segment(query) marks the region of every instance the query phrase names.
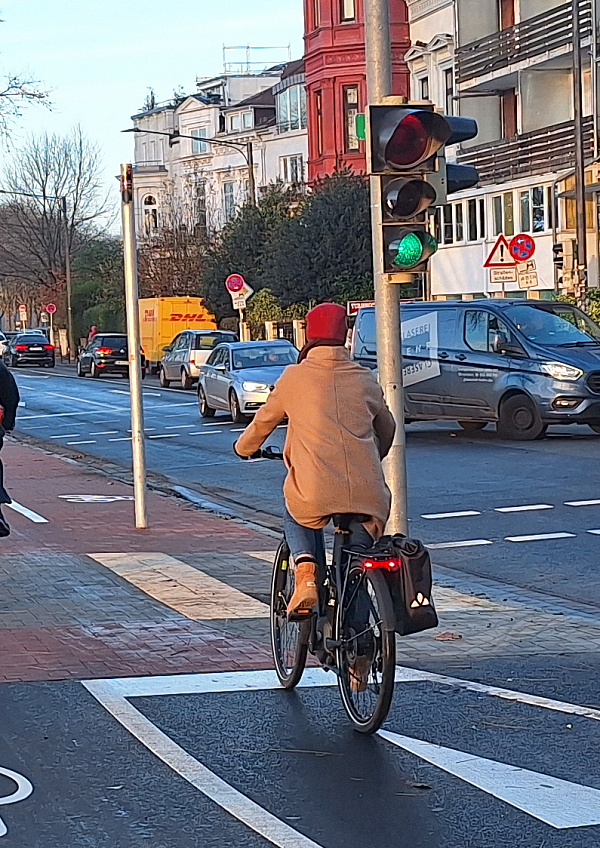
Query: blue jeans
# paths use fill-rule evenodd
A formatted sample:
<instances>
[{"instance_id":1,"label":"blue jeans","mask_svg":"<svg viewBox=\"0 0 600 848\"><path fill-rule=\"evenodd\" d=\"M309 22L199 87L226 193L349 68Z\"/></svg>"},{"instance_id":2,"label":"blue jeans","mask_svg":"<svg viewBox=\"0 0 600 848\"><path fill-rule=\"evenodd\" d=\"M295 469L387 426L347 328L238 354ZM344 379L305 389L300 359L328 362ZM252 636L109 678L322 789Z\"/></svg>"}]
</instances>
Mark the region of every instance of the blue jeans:
<instances>
[{"instance_id":1,"label":"blue jeans","mask_svg":"<svg viewBox=\"0 0 600 848\"><path fill-rule=\"evenodd\" d=\"M294 559L302 555L308 555L314 558L317 563L325 564L325 547L323 530L317 530L300 525L291 515L286 508L284 512L283 521L286 540ZM354 519L349 525L351 545L363 545L369 547L373 544L373 539L363 525Z\"/></svg>"}]
</instances>

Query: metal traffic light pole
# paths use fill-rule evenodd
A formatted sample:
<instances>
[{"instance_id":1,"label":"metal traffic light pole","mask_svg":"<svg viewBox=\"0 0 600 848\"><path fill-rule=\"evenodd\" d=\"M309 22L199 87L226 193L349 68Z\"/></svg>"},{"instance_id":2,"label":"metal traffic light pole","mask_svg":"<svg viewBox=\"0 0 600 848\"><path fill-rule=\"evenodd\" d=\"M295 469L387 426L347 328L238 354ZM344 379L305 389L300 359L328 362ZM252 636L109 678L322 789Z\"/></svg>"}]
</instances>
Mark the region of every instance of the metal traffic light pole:
<instances>
[{"instance_id":1,"label":"metal traffic light pole","mask_svg":"<svg viewBox=\"0 0 600 848\"><path fill-rule=\"evenodd\" d=\"M408 534L406 453L404 418L404 394L402 380L402 354L400 330L399 292L396 284L389 282L384 272L383 256L384 252L382 218L382 195L381 182L377 176L370 176L373 259L377 337L378 378L383 390L386 401L396 421L396 433L390 453L384 463L385 478L392 494L392 503L387 532ZM381 103L383 98L392 94L392 64L389 16L389 0L364 0L367 80L368 101L371 105Z\"/></svg>"},{"instance_id":2,"label":"metal traffic light pole","mask_svg":"<svg viewBox=\"0 0 600 848\"><path fill-rule=\"evenodd\" d=\"M146 468L141 366L140 359L141 341L140 337L137 263L132 178L133 170L131 164L122 164L121 170L122 221L123 229L124 266L128 346L130 386L131 418L135 519L136 529L147 529L146 490Z\"/></svg>"}]
</instances>

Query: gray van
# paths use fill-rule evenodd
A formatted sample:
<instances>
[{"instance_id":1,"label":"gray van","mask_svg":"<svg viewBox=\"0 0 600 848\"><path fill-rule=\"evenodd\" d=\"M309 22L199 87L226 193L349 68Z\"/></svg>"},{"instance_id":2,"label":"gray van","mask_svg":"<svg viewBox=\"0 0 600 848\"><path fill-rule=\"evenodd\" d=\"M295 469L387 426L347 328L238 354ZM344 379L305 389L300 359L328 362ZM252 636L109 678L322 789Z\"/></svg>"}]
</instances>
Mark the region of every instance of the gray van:
<instances>
[{"instance_id":1,"label":"gray van","mask_svg":"<svg viewBox=\"0 0 600 848\"><path fill-rule=\"evenodd\" d=\"M587 424L600 435L600 327L576 306L556 301L486 299L473 301L419 302L402 304L402 340L406 413L407 421L438 420L455 420L467 431L477 430L494 421L501 436L511 439L529 440L541 437L549 424ZM352 339L352 356L358 362L371 368L376 368L375 312L373 307L366 307L358 313Z\"/></svg>"}]
</instances>

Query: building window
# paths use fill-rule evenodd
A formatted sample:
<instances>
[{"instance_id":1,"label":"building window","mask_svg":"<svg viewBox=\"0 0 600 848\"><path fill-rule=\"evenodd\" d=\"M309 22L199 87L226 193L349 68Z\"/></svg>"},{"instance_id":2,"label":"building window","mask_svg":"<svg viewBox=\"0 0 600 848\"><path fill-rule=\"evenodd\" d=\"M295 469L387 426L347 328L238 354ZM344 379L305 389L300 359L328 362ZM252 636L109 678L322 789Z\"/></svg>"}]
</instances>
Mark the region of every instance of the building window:
<instances>
[{"instance_id":1,"label":"building window","mask_svg":"<svg viewBox=\"0 0 600 848\"><path fill-rule=\"evenodd\" d=\"M242 117L242 124L244 129L250 129L254 126L253 116L253 112L245 112Z\"/></svg>"},{"instance_id":2,"label":"building window","mask_svg":"<svg viewBox=\"0 0 600 848\"><path fill-rule=\"evenodd\" d=\"M307 122L306 92L304 86L296 85L289 88L277 95L276 103L277 115L278 132L287 132L293 130L306 129Z\"/></svg>"},{"instance_id":3,"label":"building window","mask_svg":"<svg viewBox=\"0 0 600 848\"><path fill-rule=\"evenodd\" d=\"M468 200L467 241L476 241L478 238L477 215L477 202L474 198L473 199Z\"/></svg>"},{"instance_id":4,"label":"building window","mask_svg":"<svg viewBox=\"0 0 600 848\"><path fill-rule=\"evenodd\" d=\"M356 119L358 112L358 86L345 86L343 89L343 100L345 120L345 152L354 152L359 150L359 140L356 131Z\"/></svg>"},{"instance_id":5,"label":"building window","mask_svg":"<svg viewBox=\"0 0 600 848\"><path fill-rule=\"evenodd\" d=\"M322 92L317 90L315 98L315 106L317 130L317 155L322 156L324 148L323 129L323 119L322 96Z\"/></svg>"},{"instance_id":6,"label":"building window","mask_svg":"<svg viewBox=\"0 0 600 848\"><path fill-rule=\"evenodd\" d=\"M486 237L486 228L485 205L485 199L481 198L479 201L479 235L482 240Z\"/></svg>"},{"instance_id":7,"label":"building window","mask_svg":"<svg viewBox=\"0 0 600 848\"><path fill-rule=\"evenodd\" d=\"M231 132L239 131L241 127L241 123L240 119L241 117L239 113L230 116L229 124L229 128Z\"/></svg>"},{"instance_id":8,"label":"building window","mask_svg":"<svg viewBox=\"0 0 600 848\"><path fill-rule=\"evenodd\" d=\"M495 235L499 235L503 233L506 237L515 235L515 214L513 196L513 192L508 192L504 194L493 197L494 231Z\"/></svg>"},{"instance_id":9,"label":"building window","mask_svg":"<svg viewBox=\"0 0 600 848\"><path fill-rule=\"evenodd\" d=\"M454 240L453 221L453 207L451 204L443 205L443 243L446 245L453 244Z\"/></svg>"},{"instance_id":10,"label":"building window","mask_svg":"<svg viewBox=\"0 0 600 848\"><path fill-rule=\"evenodd\" d=\"M195 222L194 226L196 231L202 234L206 234L207 226L206 197L206 184L203 182L198 182L195 187L195 197L194 201L195 209Z\"/></svg>"},{"instance_id":11,"label":"building window","mask_svg":"<svg viewBox=\"0 0 600 848\"><path fill-rule=\"evenodd\" d=\"M453 69L451 68L444 71L445 110L446 114L450 115L454 115L454 82Z\"/></svg>"},{"instance_id":12,"label":"building window","mask_svg":"<svg viewBox=\"0 0 600 848\"><path fill-rule=\"evenodd\" d=\"M502 196L494 196L492 200L493 208L494 230L494 235L497 236L503 232L503 227Z\"/></svg>"},{"instance_id":13,"label":"building window","mask_svg":"<svg viewBox=\"0 0 600 848\"><path fill-rule=\"evenodd\" d=\"M529 189L520 193L520 228L521 232L529 232L531 228L530 196Z\"/></svg>"},{"instance_id":14,"label":"building window","mask_svg":"<svg viewBox=\"0 0 600 848\"><path fill-rule=\"evenodd\" d=\"M280 177L285 184L301 184L304 180L304 169L302 155L280 157Z\"/></svg>"},{"instance_id":15,"label":"building window","mask_svg":"<svg viewBox=\"0 0 600 848\"><path fill-rule=\"evenodd\" d=\"M312 0L312 21L313 29L317 29L320 25L320 0Z\"/></svg>"},{"instance_id":16,"label":"building window","mask_svg":"<svg viewBox=\"0 0 600 848\"><path fill-rule=\"evenodd\" d=\"M454 206L455 216L455 234L457 242L462 242L464 238L463 205L461 201Z\"/></svg>"},{"instance_id":17,"label":"building window","mask_svg":"<svg viewBox=\"0 0 600 848\"><path fill-rule=\"evenodd\" d=\"M532 230L534 233L538 232L542 232L546 229L545 218L544 195L544 189L540 186L532 187L531 194L532 224Z\"/></svg>"},{"instance_id":18,"label":"building window","mask_svg":"<svg viewBox=\"0 0 600 848\"><path fill-rule=\"evenodd\" d=\"M517 133L517 97L515 89L508 89L502 93L500 100L501 104L502 138L506 139L514 137Z\"/></svg>"},{"instance_id":19,"label":"building window","mask_svg":"<svg viewBox=\"0 0 600 848\"><path fill-rule=\"evenodd\" d=\"M158 229L158 210L156 198L151 195L147 195L143 201L143 212L144 230L146 235L149 235Z\"/></svg>"},{"instance_id":20,"label":"building window","mask_svg":"<svg viewBox=\"0 0 600 848\"><path fill-rule=\"evenodd\" d=\"M355 10L355 0L340 0L340 18L342 22L349 22L354 21L356 17Z\"/></svg>"},{"instance_id":21,"label":"building window","mask_svg":"<svg viewBox=\"0 0 600 848\"><path fill-rule=\"evenodd\" d=\"M204 154L209 152L209 145L205 142L195 139L202 139L207 137L207 130L207 128L193 129L190 134L195 138L192 142L192 154Z\"/></svg>"},{"instance_id":22,"label":"building window","mask_svg":"<svg viewBox=\"0 0 600 848\"><path fill-rule=\"evenodd\" d=\"M234 184L233 182L224 182L223 185L224 211L225 222L230 222L233 218L235 213Z\"/></svg>"},{"instance_id":23,"label":"building window","mask_svg":"<svg viewBox=\"0 0 600 848\"><path fill-rule=\"evenodd\" d=\"M419 80L420 94L420 100L430 100L429 77L424 77Z\"/></svg>"}]
</instances>

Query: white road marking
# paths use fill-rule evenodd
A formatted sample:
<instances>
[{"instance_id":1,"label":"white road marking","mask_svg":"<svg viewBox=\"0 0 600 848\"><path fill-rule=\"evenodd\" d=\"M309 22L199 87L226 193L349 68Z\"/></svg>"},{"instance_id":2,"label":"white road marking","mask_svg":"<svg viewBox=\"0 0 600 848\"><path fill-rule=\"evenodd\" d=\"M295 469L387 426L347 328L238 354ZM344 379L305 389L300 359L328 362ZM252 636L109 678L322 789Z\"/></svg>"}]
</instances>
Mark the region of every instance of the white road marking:
<instances>
[{"instance_id":1,"label":"white road marking","mask_svg":"<svg viewBox=\"0 0 600 848\"><path fill-rule=\"evenodd\" d=\"M111 435L116 434L120 431L101 431L97 432L91 433L89 435L93 436L106 435Z\"/></svg>"},{"instance_id":2,"label":"white road marking","mask_svg":"<svg viewBox=\"0 0 600 848\"><path fill-rule=\"evenodd\" d=\"M246 428L244 427L242 428L234 428L236 429L231 428L228 432L235 433L240 432L244 432Z\"/></svg>"},{"instance_id":3,"label":"white road marking","mask_svg":"<svg viewBox=\"0 0 600 848\"><path fill-rule=\"evenodd\" d=\"M526 505L510 507L495 508L496 513L497 512L503 513L520 512L551 509L555 507L547 504L534 504L532 505Z\"/></svg>"},{"instance_id":4,"label":"white road marking","mask_svg":"<svg viewBox=\"0 0 600 848\"><path fill-rule=\"evenodd\" d=\"M304 836L257 804L220 778L166 735L144 716L128 700L113 694L111 687L112 681L91 681L83 683L87 689L122 726L174 771L205 795L251 829L279 848L322 848L318 844Z\"/></svg>"},{"instance_id":5,"label":"white road marking","mask_svg":"<svg viewBox=\"0 0 600 848\"><path fill-rule=\"evenodd\" d=\"M445 513L423 514L420 516L425 519L441 519L459 517L464 517L481 515L481 512L472 510L464 510L466 511L461 511Z\"/></svg>"},{"instance_id":6,"label":"white road marking","mask_svg":"<svg viewBox=\"0 0 600 848\"><path fill-rule=\"evenodd\" d=\"M120 438L116 438L108 439L109 442L132 441L132 437L118 437Z\"/></svg>"},{"instance_id":7,"label":"white road marking","mask_svg":"<svg viewBox=\"0 0 600 848\"><path fill-rule=\"evenodd\" d=\"M29 519L34 523L49 523L47 519L17 502L13 500L11 504L6 504L9 508Z\"/></svg>"},{"instance_id":8,"label":"white road marking","mask_svg":"<svg viewBox=\"0 0 600 848\"><path fill-rule=\"evenodd\" d=\"M179 436L181 435L177 433L175 434L166 434L152 435L147 438L151 439L157 439L174 438Z\"/></svg>"},{"instance_id":9,"label":"white road marking","mask_svg":"<svg viewBox=\"0 0 600 848\"><path fill-rule=\"evenodd\" d=\"M40 414L27 415L23 416L18 416L17 421L21 421L33 419L64 417L70 416L89 415L89 411L77 412L66 412L62 413Z\"/></svg>"},{"instance_id":10,"label":"white road marking","mask_svg":"<svg viewBox=\"0 0 600 848\"><path fill-rule=\"evenodd\" d=\"M91 444L95 444L97 440L83 440L79 441L75 441L67 442L67 445L76 445Z\"/></svg>"},{"instance_id":11,"label":"white road marking","mask_svg":"<svg viewBox=\"0 0 600 848\"><path fill-rule=\"evenodd\" d=\"M52 436L48 437L52 439L71 438L80 435L79 433L75 433L71 434L52 435Z\"/></svg>"},{"instance_id":12,"label":"white road marking","mask_svg":"<svg viewBox=\"0 0 600 848\"><path fill-rule=\"evenodd\" d=\"M110 393L114 393L121 394L129 396L130 394L130 392L126 390L110 390Z\"/></svg>"},{"instance_id":13,"label":"white road marking","mask_svg":"<svg viewBox=\"0 0 600 848\"><path fill-rule=\"evenodd\" d=\"M593 505L600 505L600 499L594 499L590 500L585 500L577 501L565 502L565 506L566 505L574 507L579 507Z\"/></svg>"},{"instance_id":14,"label":"white road marking","mask_svg":"<svg viewBox=\"0 0 600 848\"><path fill-rule=\"evenodd\" d=\"M493 544L493 542L489 540L479 539L469 540L440 543L427 544L427 549L433 549L456 548L487 545Z\"/></svg>"},{"instance_id":15,"label":"white road marking","mask_svg":"<svg viewBox=\"0 0 600 848\"><path fill-rule=\"evenodd\" d=\"M226 424L231 422L225 422L221 421L219 422L205 423L201 425L204 427L217 427L222 426Z\"/></svg>"},{"instance_id":16,"label":"white road marking","mask_svg":"<svg viewBox=\"0 0 600 848\"><path fill-rule=\"evenodd\" d=\"M600 529L590 529L592 530L587 530L588 533L595 535L600 535Z\"/></svg>"},{"instance_id":17,"label":"white road marking","mask_svg":"<svg viewBox=\"0 0 600 848\"><path fill-rule=\"evenodd\" d=\"M600 790L508 764L480 757L467 753L387 731L378 731L380 737L518 809L556 829L575 828L600 824Z\"/></svg>"},{"instance_id":18,"label":"white road marking","mask_svg":"<svg viewBox=\"0 0 600 848\"><path fill-rule=\"evenodd\" d=\"M177 425L166 425L165 428L166 429L191 428L197 425L193 424L179 424Z\"/></svg>"},{"instance_id":19,"label":"white road marking","mask_svg":"<svg viewBox=\"0 0 600 848\"><path fill-rule=\"evenodd\" d=\"M505 541L516 542L524 542L537 541L552 540L566 538L575 538L576 534L565 532L558 532L556 533L540 534L528 535L505 537Z\"/></svg>"},{"instance_id":20,"label":"white road marking","mask_svg":"<svg viewBox=\"0 0 600 848\"><path fill-rule=\"evenodd\" d=\"M0 774L6 777L15 783L17 787L15 791L9 795L0 797L0 805L7 805L23 801L31 795L33 791L33 785L26 777L19 773L12 770L0 767ZM2 818L0 818L0 837L4 836L8 833L8 829Z\"/></svg>"},{"instance_id":21,"label":"white road marking","mask_svg":"<svg viewBox=\"0 0 600 848\"><path fill-rule=\"evenodd\" d=\"M159 392L144 391L143 393L145 397L146 396L162 397L162 394Z\"/></svg>"},{"instance_id":22,"label":"white road marking","mask_svg":"<svg viewBox=\"0 0 600 848\"><path fill-rule=\"evenodd\" d=\"M201 435L218 434L224 432L221 430L218 430L214 431L197 431L189 433L188 435Z\"/></svg>"}]
</instances>

